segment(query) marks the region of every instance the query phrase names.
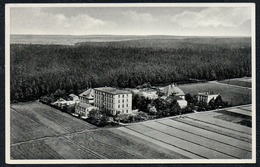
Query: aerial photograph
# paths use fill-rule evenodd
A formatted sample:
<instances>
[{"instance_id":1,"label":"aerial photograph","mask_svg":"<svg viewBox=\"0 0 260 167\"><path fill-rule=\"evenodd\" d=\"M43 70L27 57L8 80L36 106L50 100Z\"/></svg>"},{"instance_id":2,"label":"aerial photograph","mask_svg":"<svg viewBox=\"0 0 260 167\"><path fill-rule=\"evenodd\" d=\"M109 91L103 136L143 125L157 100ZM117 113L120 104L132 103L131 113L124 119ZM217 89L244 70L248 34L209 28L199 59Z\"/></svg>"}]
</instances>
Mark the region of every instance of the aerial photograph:
<instances>
[{"instance_id":1,"label":"aerial photograph","mask_svg":"<svg viewBox=\"0 0 260 167\"><path fill-rule=\"evenodd\" d=\"M142 160L173 162L177 160L233 160L254 160L254 120L255 114L254 103L254 64L253 60L254 22L254 5L245 3L241 5L192 5L134 4L90 5L86 4L78 5L12 5L7 6L7 29L9 41L8 46L9 50L7 67L9 74L9 106L7 110L7 144L9 151L6 156L10 162L17 163L27 160L40 160L47 163L53 160L75 160L72 162L118 162L125 162L148 162Z\"/></svg>"}]
</instances>

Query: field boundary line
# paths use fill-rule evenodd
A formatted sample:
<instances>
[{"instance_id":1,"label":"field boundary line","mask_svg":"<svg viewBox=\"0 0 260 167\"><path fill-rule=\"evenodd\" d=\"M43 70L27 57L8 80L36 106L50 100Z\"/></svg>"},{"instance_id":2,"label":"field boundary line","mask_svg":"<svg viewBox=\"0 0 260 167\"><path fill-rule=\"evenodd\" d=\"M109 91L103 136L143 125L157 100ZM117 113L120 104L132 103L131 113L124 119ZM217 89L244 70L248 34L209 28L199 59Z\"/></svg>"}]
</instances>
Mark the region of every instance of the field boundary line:
<instances>
[{"instance_id":1,"label":"field boundary line","mask_svg":"<svg viewBox=\"0 0 260 167\"><path fill-rule=\"evenodd\" d=\"M34 122L35 122L44 127L47 129L49 129L53 132L58 135L61 134L72 133L74 133L69 131L71 130L65 127L64 129L64 126L61 126L61 124L59 124L56 122L55 122L57 125L63 127L63 129L61 129L65 132L61 132L54 130L56 129L50 126L46 126L48 125L44 124L40 121L38 120L40 119L33 119L29 116L25 115L20 111L11 107L11 109L12 109L18 113L33 121ZM43 116L45 118L43 119L48 119L48 118Z\"/></svg>"},{"instance_id":2,"label":"field boundary line","mask_svg":"<svg viewBox=\"0 0 260 167\"><path fill-rule=\"evenodd\" d=\"M39 138L29 140L25 141L24 141L13 143L10 145L13 146L23 144L29 142L31 142L39 140L45 140L51 138L55 138L66 137L71 135L80 134L82 133L96 131L103 130L105 129L99 128L95 129L92 129L80 131L75 132L67 133L62 134L53 136L47 136Z\"/></svg>"},{"instance_id":3,"label":"field boundary line","mask_svg":"<svg viewBox=\"0 0 260 167\"><path fill-rule=\"evenodd\" d=\"M221 83L217 81L209 81L209 83L217 84L230 86L233 87L241 88L246 89L253 89L249 87L237 86L239 85L234 85L223 83Z\"/></svg>"},{"instance_id":4,"label":"field boundary line","mask_svg":"<svg viewBox=\"0 0 260 167\"><path fill-rule=\"evenodd\" d=\"M201 120L196 118L188 117L190 119L202 122L212 125L218 126L224 128L228 128L226 129L232 130L237 132L242 133L249 135L253 135L252 134L241 131L238 131L238 130L226 127L216 124L215 124ZM204 118L206 117L204 116L203 116ZM224 120L219 120L222 121Z\"/></svg>"},{"instance_id":5,"label":"field boundary line","mask_svg":"<svg viewBox=\"0 0 260 167\"><path fill-rule=\"evenodd\" d=\"M169 125L162 122L157 122L156 120L157 123L170 127L183 131L188 133L193 134L197 136L198 136L208 139L212 140L216 142L217 142L230 146L241 149L246 151L250 152L252 151L245 150L247 149L236 147L238 146L231 145L227 143L225 143L221 141L216 140L212 138L209 138L205 136L194 133L191 132L186 130L182 129ZM186 124L187 123L181 122L182 123ZM204 129L205 130L209 131L210 130ZM240 140L243 141L245 140ZM187 125L189 125L188 123ZM211 130L210 132L212 132ZM219 134L218 132L217 134ZM222 133L221 135L223 135Z\"/></svg>"},{"instance_id":6,"label":"field boundary line","mask_svg":"<svg viewBox=\"0 0 260 167\"><path fill-rule=\"evenodd\" d=\"M145 136L149 138L151 138L158 141L162 142L168 145L170 145L177 148L182 150L196 155L203 158L208 159L208 158L193 152L179 147L175 145L171 144L161 140L148 135L142 133L138 131L128 127L124 127L126 128L140 134Z\"/></svg>"},{"instance_id":7,"label":"field boundary line","mask_svg":"<svg viewBox=\"0 0 260 167\"><path fill-rule=\"evenodd\" d=\"M92 154L93 154L98 158L108 159L108 158L96 152L91 150L91 149L84 146L72 140L70 140L66 137L64 137L67 141L69 143L75 144L76 145L85 150L86 150Z\"/></svg>"},{"instance_id":8,"label":"field boundary line","mask_svg":"<svg viewBox=\"0 0 260 167\"><path fill-rule=\"evenodd\" d=\"M139 125L141 125L148 128L152 129L156 131L158 131L164 134L166 134L170 136L174 137L187 142L200 146L204 148L206 148L210 150L215 151L222 154L227 155L234 158L239 159L239 157L234 156L220 151L213 149L209 147L207 147L198 143L196 143L192 141L187 140L174 135L170 134L166 132L164 132L160 130L154 128L141 124Z\"/></svg>"},{"instance_id":9,"label":"field boundary line","mask_svg":"<svg viewBox=\"0 0 260 167\"><path fill-rule=\"evenodd\" d=\"M221 133L217 131L212 131L206 128L202 125L201 126L195 125L191 123L187 122L187 120L174 120L176 121L180 123L181 123L194 127L204 130L214 133L216 133L220 135L226 136L232 138L246 142L251 143L252 138L251 140L251 138L248 138L242 137L246 139L246 141L240 138L236 137L237 135L235 134L231 136L230 136L226 134ZM221 128L225 129L222 127L217 126L217 127ZM246 135L247 135L251 137L251 135L245 134ZM238 133L242 133L240 132L235 132ZM227 129L231 131L233 130ZM202 123L204 123L203 121Z\"/></svg>"},{"instance_id":10,"label":"field boundary line","mask_svg":"<svg viewBox=\"0 0 260 167\"><path fill-rule=\"evenodd\" d=\"M188 113L180 115L166 117L154 119L144 121L131 123L123 123L122 126L129 126L137 124L144 122L146 122L158 120L170 119L175 118L188 117L190 115L194 115L203 114L209 112L213 112L222 110L233 109L238 108L236 107L252 106L251 102L250 104L245 104L237 106L233 106L229 107L216 109L212 110L197 112Z\"/></svg>"},{"instance_id":11,"label":"field boundary line","mask_svg":"<svg viewBox=\"0 0 260 167\"><path fill-rule=\"evenodd\" d=\"M237 108L243 110L250 112L252 112L252 110L246 109L242 107L238 106Z\"/></svg>"}]
</instances>

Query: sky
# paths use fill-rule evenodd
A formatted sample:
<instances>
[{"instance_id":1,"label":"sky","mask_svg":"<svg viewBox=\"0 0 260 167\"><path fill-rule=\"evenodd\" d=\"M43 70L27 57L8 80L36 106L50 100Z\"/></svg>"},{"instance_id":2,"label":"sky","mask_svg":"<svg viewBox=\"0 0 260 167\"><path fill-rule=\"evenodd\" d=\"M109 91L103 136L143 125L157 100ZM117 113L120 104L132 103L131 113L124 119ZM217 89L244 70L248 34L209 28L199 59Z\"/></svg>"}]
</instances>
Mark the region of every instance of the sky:
<instances>
[{"instance_id":1,"label":"sky","mask_svg":"<svg viewBox=\"0 0 260 167\"><path fill-rule=\"evenodd\" d=\"M10 12L10 30L11 34L29 34L52 35L166 35L189 36L251 36L251 7L123 7L41 7L11 7Z\"/></svg>"}]
</instances>

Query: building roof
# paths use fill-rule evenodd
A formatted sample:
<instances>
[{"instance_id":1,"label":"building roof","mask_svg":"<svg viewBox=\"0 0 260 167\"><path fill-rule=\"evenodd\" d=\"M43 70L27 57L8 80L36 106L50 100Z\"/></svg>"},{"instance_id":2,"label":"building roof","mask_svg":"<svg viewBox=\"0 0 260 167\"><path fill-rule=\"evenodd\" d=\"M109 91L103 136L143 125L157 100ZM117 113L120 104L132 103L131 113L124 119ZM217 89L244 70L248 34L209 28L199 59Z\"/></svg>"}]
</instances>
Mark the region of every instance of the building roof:
<instances>
[{"instance_id":1,"label":"building roof","mask_svg":"<svg viewBox=\"0 0 260 167\"><path fill-rule=\"evenodd\" d=\"M84 108L90 108L95 106L89 104L83 103L78 103L77 105Z\"/></svg>"},{"instance_id":2,"label":"building roof","mask_svg":"<svg viewBox=\"0 0 260 167\"><path fill-rule=\"evenodd\" d=\"M57 101L53 102L52 104L62 103L66 102L66 100L60 97Z\"/></svg>"},{"instance_id":3,"label":"building roof","mask_svg":"<svg viewBox=\"0 0 260 167\"><path fill-rule=\"evenodd\" d=\"M94 88L94 90L96 90L112 94L116 95L119 94L131 94L131 92L130 91L122 90L116 88L110 87L101 87L99 88Z\"/></svg>"},{"instance_id":4,"label":"building roof","mask_svg":"<svg viewBox=\"0 0 260 167\"><path fill-rule=\"evenodd\" d=\"M87 90L80 94L79 96L82 96L86 98L90 99L94 98L94 89L91 88Z\"/></svg>"},{"instance_id":5,"label":"building roof","mask_svg":"<svg viewBox=\"0 0 260 167\"><path fill-rule=\"evenodd\" d=\"M78 96L74 94L70 94L69 97L78 97Z\"/></svg>"},{"instance_id":6,"label":"building roof","mask_svg":"<svg viewBox=\"0 0 260 167\"><path fill-rule=\"evenodd\" d=\"M185 94L180 88L179 89L176 85L172 84L170 85L169 85L163 88L161 91L163 93L167 96L169 96L173 94L176 96L186 95Z\"/></svg>"},{"instance_id":7,"label":"building roof","mask_svg":"<svg viewBox=\"0 0 260 167\"><path fill-rule=\"evenodd\" d=\"M141 91L139 92L157 92L157 90L149 88L144 88L139 90Z\"/></svg>"}]
</instances>

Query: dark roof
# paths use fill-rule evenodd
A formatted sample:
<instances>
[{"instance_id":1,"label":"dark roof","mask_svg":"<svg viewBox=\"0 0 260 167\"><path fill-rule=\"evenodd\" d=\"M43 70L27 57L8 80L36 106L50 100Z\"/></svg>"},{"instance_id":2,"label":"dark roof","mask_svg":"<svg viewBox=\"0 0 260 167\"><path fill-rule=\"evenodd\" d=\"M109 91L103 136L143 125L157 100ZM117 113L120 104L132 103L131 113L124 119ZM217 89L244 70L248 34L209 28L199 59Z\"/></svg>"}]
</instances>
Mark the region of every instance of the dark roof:
<instances>
[{"instance_id":1,"label":"dark roof","mask_svg":"<svg viewBox=\"0 0 260 167\"><path fill-rule=\"evenodd\" d=\"M83 97L91 99L92 98L94 98L94 89L91 88L87 90L80 94L79 96L83 96Z\"/></svg>"},{"instance_id":2,"label":"dark roof","mask_svg":"<svg viewBox=\"0 0 260 167\"><path fill-rule=\"evenodd\" d=\"M169 96L173 94L177 95L175 96L185 95L185 94L180 88L179 89L176 85L172 84L170 85L169 85L163 88L161 91L163 93L167 96Z\"/></svg>"}]
</instances>

